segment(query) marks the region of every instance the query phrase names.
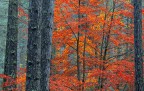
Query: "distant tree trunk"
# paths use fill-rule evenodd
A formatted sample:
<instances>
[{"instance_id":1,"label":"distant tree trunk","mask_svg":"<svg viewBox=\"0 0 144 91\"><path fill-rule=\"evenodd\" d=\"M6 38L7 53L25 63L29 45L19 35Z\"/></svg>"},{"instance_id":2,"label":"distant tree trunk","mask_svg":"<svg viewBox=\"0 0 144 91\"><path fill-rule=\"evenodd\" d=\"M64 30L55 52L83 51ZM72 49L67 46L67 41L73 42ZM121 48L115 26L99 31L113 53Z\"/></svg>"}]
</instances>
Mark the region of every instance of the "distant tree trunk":
<instances>
[{"instance_id":1,"label":"distant tree trunk","mask_svg":"<svg viewBox=\"0 0 144 91\"><path fill-rule=\"evenodd\" d=\"M53 13L54 5L54 0L43 0L42 5L42 14L41 27L40 25L41 31L41 77L42 75L41 80L41 91L49 91L49 85L50 71L50 67L51 53L52 39L52 35L53 23L53 19L54 11Z\"/></svg>"},{"instance_id":2,"label":"distant tree trunk","mask_svg":"<svg viewBox=\"0 0 144 91\"><path fill-rule=\"evenodd\" d=\"M103 24L103 29L101 42L100 51L100 60L104 59L103 58L103 50L105 38L105 27L106 23ZM98 88L97 86L95 86L96 90L97 88L101 89L101 84L102 86L101 82L102 84L102 79L100 74L98 82L99 84ZM104 20L108 19L107 18L107 13L105 11ZM108 4L108 2L106 2L106 4L105 8L107 8ZM99 68L102 69L102 65L101 64Z\"/></svg>"},{"instance_id":3,"label":"distant tree trunk","mask_svg":"<svg viewBox=\"0 0 144 91\"><path fill-rule=\"evenodd\" d=\"M27 67L26 84L26 91L41 91L40 86L41 69L41 64L40 66L41 62L41 32L39 27L40 25L40 18L39 20L41 12L40 9L41 11L41 6L42 0L30 0L29 3L30 3L29 6L29 17L28 34L28 47L27 45L28 49L27 58L28 56L27 61Z\"/></svg>"},{"instance_id":4,"label":"distant tree trunk","mask_svg":"<svg viewBox=\"0 0 144 91\"><path fill-rule=\"evenodd\" d=\"M105 70L104 63L105 60L107 60L107 54L109 45L110 37L112 36L110 36L113 22L115 9L115 3L113 0L113 7L112 11L111 20L110 24L109 29L106 35L106 38L103 40L105 45L104 50L103 57L102 58L103 62L102 66L100 66L101 71L102 70ZM103 74L101 74L100 81L100 91L102 91L103 85L104 80L102 78ZM104 42L104 40L105 40L105 41Z\"/></svg>"},{"instance_id":5,"label":"distant tree trunk","mask_svg":"<svg viewBox=\"0 0 144 91\"><path fill-rule=\"evenodd\" d=\"M16 78L17 66L17 49L18 33L18 0L9 0L9 3L8 16L7 32L6 48L5 60L4 69L4 74L8 76L10 76L15 79ZM4 90L9 89L16 88L16 85L13 85L13 86L5 88L4 89ZM6 81L5 79L4 82Z\"/></svg>"},{"instance_id":6,"label":"distant tree trunk","mask_svg":"<svg viewBox=\"0 0 144 91\"><path fill-rule=\"evenodd\" d=\"M80 74L81 76L80 71L80 65L79 58L80 60L79 50L79 46L80 38L79 40L80 34L80 30L79 32L80 28L80 25L78 25L78 30L79 28L77 36L77 49L76 47L77 53L77 77L80 82L81 77ZM82 1L79 0L78 3L79 6L78 11L78 23L80 23L80 2Z\"/></svg>"},{"instance_id":7,"label":"distant tree trunk","mask_svg":"<svg viewBox=\"0 0 144 91\"><path fill-rule=\"evenodd\" d=\"M80 39L80 27L82 27L78 24L78 28L77 39L76 50L76 54L77 68L77 77L78 81L81 81L81 77L80 64L81 66L80 59L79 49ZM81 23L80 22L80 2L82 1L78 0L78 23ZM78 89L76 90L80 91L81 90L81 86L78 86Z\"/></svg>"},{"instance_id":8,"label":"distant tree trunk","mask_svg":"<svg viewBox=\"0 0 144 91\"><path fill-rule=\"evenodd\" d=\"M143 67L142 52L142 11L141 13L142 7L142 0L134 0L133 4L134 2L134 41L135 57L135 91L143 91L143 86L144 88L143 81Z\"/></svg>"},{"instance_id":9,"label":"distant tree trunk","mask_svg":"<svg viewBox=\"0 0 144 91\"><path fill-rule=\"evenodd\" d=\"M86 53L86 46L87 40L86 39L87 35L85 30L85 35L83 36L85 36L84 40L84 44L83 55L84 59L83 60L83 76L82 83L83 81L82 91L86 90L85 89L84 85L85 83L85 77L86 65L85 59Z\"/></svg>"}]
</instances>

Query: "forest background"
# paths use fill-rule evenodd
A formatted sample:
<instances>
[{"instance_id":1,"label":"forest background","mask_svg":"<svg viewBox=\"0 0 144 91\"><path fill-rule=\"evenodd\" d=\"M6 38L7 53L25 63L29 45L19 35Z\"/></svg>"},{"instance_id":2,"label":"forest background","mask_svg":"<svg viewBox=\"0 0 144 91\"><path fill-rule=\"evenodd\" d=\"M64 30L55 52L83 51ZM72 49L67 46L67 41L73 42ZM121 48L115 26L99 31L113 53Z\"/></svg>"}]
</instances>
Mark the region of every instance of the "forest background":
<instances>
[{"instance_id":1,"label":"forest background","mask_svg":"<svg viewBox=\"0 0 144 91\"><path fill-rule=\"evenodd\" d=\"M54 26L52 40L52 51L50 86L51 91L75 91L79 89L89 91L107 90L114 91L133 91L134 87L134 38L133 33L134 35L134 31L133 18L134 20L133 11L133 2L130 0L81 0L80 5L78 0L55 0L54 17ZM28 7L29 5L28 0L19 0L19 9L18 37L17 57L18 65L18 82L19 88L25 90L25 84L27 53L28 28ZM0 0L0 73L3 74L4 68L5 51L6 41L7 26L8 6L8 0ZM0 83L2 83L2 79L0 79ZM144 13L143 9L141 13ZM144 35L142 38L144 39Z\"/></svg>"}]
</instances>

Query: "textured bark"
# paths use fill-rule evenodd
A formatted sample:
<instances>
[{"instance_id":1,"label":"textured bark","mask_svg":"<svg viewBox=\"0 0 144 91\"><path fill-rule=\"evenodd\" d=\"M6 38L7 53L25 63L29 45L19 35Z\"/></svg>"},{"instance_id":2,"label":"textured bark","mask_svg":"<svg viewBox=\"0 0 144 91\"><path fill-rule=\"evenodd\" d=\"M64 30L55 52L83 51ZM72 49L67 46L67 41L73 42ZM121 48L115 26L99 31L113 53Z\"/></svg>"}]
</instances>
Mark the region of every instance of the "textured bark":
<instances>
[{"instance_id":1,"label":"textured bark","mask_svg":"<svg viewBox=\"0 0 144 91\"><path fill-rule=\"evenodd\" d=\"M27 58L28 56L27 61L27 67L26 84L26 91L41 91L40 86L41 68L40 70L41 64L40 66L41 62L41 32L39 27L40 25L40 18L39 20L41 13L41 1L43 0L30 0L29 3L30 3L29 6L29 17L28 34L28 47L27 45L28 49Z\"/></svg>"},{"instance_id":2,"label":"textured bark","mask_svg":"<svg viewBox=\"0 0 144 91\"><path fill-rule=\"evenodd\" d=\"M50 71L50 67L51 53L52 39L52 35L53 23L53 19L54 11L53 13L54 5L54 0L43 0L42 5L42 14L41 27L40 25L41 31L41 77L42 75L41 80L41 91L49 91L49 83Z\"/></svg>"},{"instance_id":3,"label":"textured bark","mask_svg":"<svg viewBox=\"0 0 144 91\"><path fill-rule=\"evenodd\" d=\"M143 67L142 52L142 11L141 13L142 7L142 0L134 0L133 4L134 2L134 41L135 57L135 91L143 91L143 86L144 88L143 81Z\"/></svg>"},{"instance_id":4,"label":"textured bark","mask_svg":"<svg viewBox=\"0 0 144 91\"><path fill-rule=\"evenodd\" d=\"M7 32L6 48L5 60L4 69L4 74L13 77L11 78L16 78L17 66L17 49L18 33L18 0L9 0L9 3L8 16ZM16 85L11 86L3 89L7 90L5 89L11 89L16 87Z\"/></svg>"}]
</instances>

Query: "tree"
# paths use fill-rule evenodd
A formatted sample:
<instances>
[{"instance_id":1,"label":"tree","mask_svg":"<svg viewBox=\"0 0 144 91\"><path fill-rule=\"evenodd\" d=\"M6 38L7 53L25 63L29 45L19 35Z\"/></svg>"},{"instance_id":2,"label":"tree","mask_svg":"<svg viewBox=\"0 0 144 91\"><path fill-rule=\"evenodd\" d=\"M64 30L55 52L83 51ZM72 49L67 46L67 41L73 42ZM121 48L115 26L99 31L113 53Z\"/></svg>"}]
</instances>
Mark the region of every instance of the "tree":
<instances>
[{"instance_id":1,"label":"tree","mask_svg":"<svg viewBox=\"0 0 144 91\"><path fill-rule=\"evenodd\" d=\"M124 59L125 51L126 47L125 46L127 42L129 45L129 50L133 45L133 37L131 33L132 31L133 25L129 23L126 27L126 22L125 18L132 18L132 11L133 7L129 1L107 0L101 0L103 1L95 0L89 0L88 5L86 5L87 0L81 0L81 4L80 9L78 4L79 0L74 0L70 2L64 0L60 0L56 2L55 13L55 25L56 27L53 33L53 43L56 49L56 54L52 62L53 64L53 73L51 77L51 90L61 89L62 90L67 89L71 90L75 90L79 89L79 87L83 85L83 90L119 90L128 89L132 90L133 80L133 63L130 59L134 60L129 56L133 55L132 51L128 50L127 52L132 53ZM77 78L78 74L78 69L80 67L81 78L79 81ZM79 62L80 64L78 68L77 62L77 52L79 55ZM118 47L121 51L116 54ZM84 26L87 21L87 27ZM80 17L80 21L78 21L78 17ZM77 39L79 35L79 43ZM78 16L79 12L80 10L80 16ZM68 79L73 78L71 81ZM80 25L82 27L76 27ZM86 43L84 42L86 37ZM79 47L76 47L78 43ZM78 32L80 33L78 36ZM87 34L85 37L85 33ZM82 80L84 80L83 82L82 84ZM76 49L79 48L79 50Z\"/></svg>"},{"instance_id":2,"label":"tree","mask_svg":"<svg viewBox=\"0 0 144 91\"><path fill-rule=\"evenodd\" d=\"M143 66L142 51L142 0L134 0L134 41L135 57L135 91L143 91Z\"/></svg>"},{"instance_id":3,"label":"tree","mask_svg":"<svg viewBox=\"0 0 144 91\"><path fill-rule=\"evenodd\" d=\"M41 31L41 90L44 91L49 91L49 82L50 74L51 54L52 38L53 21L53 14L54 4L54 0L43 0L42 5L42 9L41 13L42 11L41 27L40 25Z\"/></svg>"},{"instance_id":4,"label":"tree","mask_svg":"<svg viewBox=\"0 0 144 91\"><path fill-rule=\"evenodd\" d=\"M16 78L17 68L17 49L18 33L18 0L9 0L9 3L8 16L7 32L6 47L5 61L4 68L4 74L8 76L10 76L14 79ZM4 90L9 89L16 88L16 85L12 85L14 86L11 86L3 89L6 89ZM4 82L6 81L5 79Z\"/></svg>"},{"instance_id":5,"label":"tree","mask_svg":"<svg viewBox=\"0 0 144 91\"><path fill-rule=\"evenodd\" d=\"M40 13L41 7L40 5L42 0L30 0L29 3L30 3L29 6L29 17L28 34L28 44L27 48L28 48L27 58L28 56L27 61L27 67L26 84L26 91L40 91L40 80L41 74L40 70L41 64L40 66L41 62L41 31L39 27L40 27Z\"/></svg>"}]
</instances>

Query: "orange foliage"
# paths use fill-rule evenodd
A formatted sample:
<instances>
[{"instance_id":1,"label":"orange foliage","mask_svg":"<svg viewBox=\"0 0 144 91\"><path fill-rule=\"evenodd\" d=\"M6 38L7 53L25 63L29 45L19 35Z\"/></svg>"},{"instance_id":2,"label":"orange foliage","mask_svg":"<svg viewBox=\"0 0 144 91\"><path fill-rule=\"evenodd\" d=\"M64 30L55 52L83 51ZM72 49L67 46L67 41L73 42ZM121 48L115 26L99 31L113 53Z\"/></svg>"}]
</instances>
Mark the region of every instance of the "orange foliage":
<instances>
[{"instance_id":1,"label":"orange foliage","mask_svg":"<svg viewBox=\"0 0 144 91\"><path fill-rule=\"evenodd\" d=\"M85 90L93 89L95 91L100 91L99 87L100 85L99 80L101 79L103 80L102 84L103 86L102 90L108 90L112 87L115 91L119 91L125 85L133 86L134 81L134 66L131 57L124 58L126 54L122 54L123 60L118 59L119 54L117 54L117 48L124 47L121 51L122 52L126 50L125 44L128 44L128 47L131 48L133 47L133 26L132 22L133 16L133 7L128 0L127 1L119 0L114 0L115 8L114 5L109 4L107 0L89 0L89 2L86 0L81 0L80 8L79 5L78 0L56 0L55 4L54 19L55 25L55 29L53 32L53 42L55 50L55 54L53 54L54 58L52 61L52 69L51 86L51 90L56 91L60 88L60 91L67 91L76 90L83 85ZM80 60L81 80L74 82L77 78L76 58L77 48L77 44L79 44L79 51ZM85 67L86 69L84 73L85 75L85 83L82 82L83 66L85 61ZM106 54L106 59L104 59L104 54L106 42L108 42L108 50ZM87 54L83 58L84 49L85 47L85 53ZM79 81L79 85L71 85L73 84L77 84ZM125 21L124 17L129 20ZM80 36L77 35L78 31L80 34ZM79 37L79 42L76 41ZM112 55L111 52L116 52ZM71 78L71 81L67 80ZM85 35L86 37L86 43L85 40ZM85 43L87 45L84 47ZM102 46L102 52L100 48L101 48ZM101 52L103 53L101 57ZM77 15L80 14L80 17ZM103 45L102 43L103 40Z\"/></svg>"},{"instance_id":2,"label":"orange foliage","mask_svg":"<svg viewBox=\"0 0 144 91\"><path fill-rule=\"evenodd\" d=\"M132 50L134 41L133 32L133 7L128 0L113 0L113 5L107 2L110 0L89 0L89 2L85 2L88 0L81 0L81 4L79 5L78 0L55 0L54 18L54 22L55 26L54 28L52 42L53 40L53 47L54 51L52 55L53 56L51 69L50 86L50 91L78 91L79 86L81 90L84 86L84 91L88 90L99 91L103 91L113 89L116 91L121 91L126 84L129 88L129 91L133 91L134 75L134 65L131 51L127 54L127 50ZM8 76L0 74L0 78L11 79L11 83L7 82L3 85L6 86L14 84L18 84L23 91L25 91L26 74L23 72L21 72L17 79L12 79ZM77 50L80 56L79 57L81 77L80 82L77 78ZM24 10L19 6L19 17L25 16L28 20L28 16ZM85 74L84 80L83 78L83 74ZM78 45L79 51L77 48L77 43ZM144 15L144 10L142 10L142 11ZM78 32L80 34L78 37ZM102 87L99 86L102 85ZM85 66L85 71L84 69Z\"/></svg>"}]
</instances>

